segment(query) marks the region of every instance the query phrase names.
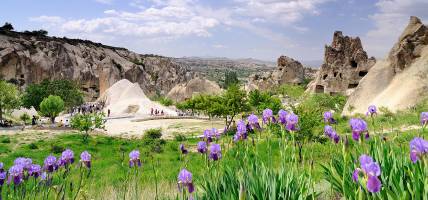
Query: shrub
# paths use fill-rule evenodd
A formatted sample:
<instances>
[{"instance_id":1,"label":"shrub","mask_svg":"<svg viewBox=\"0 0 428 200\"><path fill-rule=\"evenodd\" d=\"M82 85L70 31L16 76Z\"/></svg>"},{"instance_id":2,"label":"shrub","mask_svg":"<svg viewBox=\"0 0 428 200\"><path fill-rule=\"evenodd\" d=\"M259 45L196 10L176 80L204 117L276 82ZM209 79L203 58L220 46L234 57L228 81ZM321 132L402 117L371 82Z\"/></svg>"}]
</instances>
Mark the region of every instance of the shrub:
<instances>
[{"instance_id":1,"label":"shrub","mask_svg":"<svg viewBox=\"0 0 428 200\"><path fill-rule=\"evenodd\" d=\"M9 143L11 142L11 141L9 137L5 137L1 139L1 143L6 143L4 144Z\"/></svg>"},{"instance_id":2,"label":"shrub","mask_svg":"<svg viewBox=\"0 0 428 200\"><path fill-rule=\"evenodd\" d=\"M26 113L23 113L20 117L21 121L25 124L24 125L30 120L30 116Z\"/></svg>"},{"instance_id":3,"label":"shrub","mask_svg":"<svg viewBox=\"0 0 428 200\"><path fill-rule=\"evenodd\" d=\"M178 133L176 134L174 134L174 140L178 142L181 142L186 140L186 139L185 135Z\"/></svg>"},{"instance_id":4,"label":"shrub","mask_svg":"<svg viewBox=\"0 0 428 200\"><path fill-rule=\"evenodd\" d=\"M104 128L105 120L103 119L104 115L103 113L90 113L88 114L78 114L76 115L72 118L70 123L72 128L73 128L77 129L83 133L83 141L86 142L89 136L89 132L90 132L98 128L102 129Z\"/></svg>"},{"instance_id":5,"label":"shrub","mask_svg":"<svg viewBox=\"0 0 428 200\"><path fill-rule=\"evenodd\" d=\"M54 145L51 146L51 151L52 153L57 154L61 153L66 149L62 146Z\"/></svg>"},{"instance_id":6,"label":"shrub","mask_svg":"<svg viewBox=\"0 0 428 200\"><path fill-rule=\"evenodd\" d=\"M34 150L34 149L38 149L38 146L34 143L30 143L28 146L28 148Z\"/></svg>"},{"instance_id":7,"label":"shrub","mask_svg":"<svg viewBox=\"0 0 428 200\"><path fill-rule=\"evenodd\" d=\"M166 97L162 97L161 99L160 97L159 103L165 106L169 106L173 105L173 101L170 99Z\"/></svg>"},{"instance_id":8,"label":"shrub","mask_svg":"<svg viewBox=\"0 0 428 200\"><path fill-rule=\"evenodd\" d=\"M158 129L150 129L146 131L145 132L143 136L143 140L146 139L160 139L162 137L162 133L160 128Z\"/></svg>"}]
</instances>

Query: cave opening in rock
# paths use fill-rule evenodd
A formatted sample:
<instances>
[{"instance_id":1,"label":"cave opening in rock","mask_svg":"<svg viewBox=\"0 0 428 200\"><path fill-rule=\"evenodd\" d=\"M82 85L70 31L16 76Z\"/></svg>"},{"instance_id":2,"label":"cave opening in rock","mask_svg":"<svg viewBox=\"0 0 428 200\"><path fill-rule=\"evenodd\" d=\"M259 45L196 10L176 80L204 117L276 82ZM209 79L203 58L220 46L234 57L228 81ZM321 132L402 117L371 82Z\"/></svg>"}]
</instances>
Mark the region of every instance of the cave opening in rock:
<instances>
[{"instance_id":1,"label":"cave opening in rock","mask_svg":"<svg viewBox=\"0 0 428 200\"><path fill-rule=\"evenodd\" d=\"M358 85L359 84L349 84L348 87L348 89L356 88Z\"/></svg>"},{"instance_id":2,"label":"cave opening in rock","mask_svg":"<svg viewBox=\"0 0 428 200\"><path fill-rule=\"evenodd\" d=\"M318 93L324 93L324 86L322 85L316 85L315 92Z\"/></svg>"},{"instance_id":3,"label":"cave opening in rock","mask_svg":"<svg viewBox=\"0 0 428 200\"><path fill-rule=\"evenodd\" d=\"M334 77L337 77L337 74L339 73L335 72L334 73Z\"/></svg>"},{"instance_id":4,"label":"cave opening in rock","mask_svg":"<svg viewBox=\"0 0 428 200\"><path fill-rule=\"evenodd\" d=\"M329 76L326 74L324 75L323 76L323 80L324 80Z\"/></svg>"},{"instance_id":5,"label":"cave opening in rock","mask_svg":"<svg viewBox=\"0 0 428 200\"><path fill-rule=\"evenodd\" d=\"M365 76L368 72L369 71L360 71L359 74L360 78L361 77Z\"/></svg>"},{"instance_id":6,"label":"cave opening in rock","mask_svg":"<svg viewBox=\"0 0 428 200\"><path fill-rule=\"evenodd\" d=\"M350 63L351 67L356 68L358 67L358 63L354 60L351 60Z\"/></svg>"}]
</instances>

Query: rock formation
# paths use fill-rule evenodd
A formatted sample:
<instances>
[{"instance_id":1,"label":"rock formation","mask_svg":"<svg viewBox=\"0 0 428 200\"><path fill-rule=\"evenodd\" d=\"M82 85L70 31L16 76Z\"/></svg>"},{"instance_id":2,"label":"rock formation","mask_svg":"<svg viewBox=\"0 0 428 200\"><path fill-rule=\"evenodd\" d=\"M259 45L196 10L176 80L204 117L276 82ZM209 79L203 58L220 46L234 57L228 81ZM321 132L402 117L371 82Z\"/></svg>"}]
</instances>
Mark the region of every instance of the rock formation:
<instances>
[{"instance_id":1,"label":"rock formation","mask_svg":"<svg viewBox=\"0 0 428 200\"><path fill-rule=\"evenodd\" d=\"M334 34L333 40L331 45L325 47L324 63L322 65L315 79L309 85L307 91L319 93L323 93L334 94L338 93L347 94L351 93L358 85L360 80L366 75L375 62L375 58L368 58L367 54L362 47L361 41L358 37L354 38L347 36L343 36L342 32L336 31Z\"/></svg>"},{"instance_id":2,"label":"rock formation","mask_svg":"<svg viewBox=\"0 0 428 200\"><path fill-rule=\"evenodd\" d=\"M355 113L366 113L368 105L375 105L378 107L385 107L392 111L404 109L413 106L422 100L426 99L428 92L428 27L421 22L417 17L411 17L410 22L400 37L398 41L393 47L386 59L376 63L366 76L363 78L353 94L349 98L344 108L343 115L349 115Z\"/></svg>"},{"instance_id":3,"label":"rock formation","mask_svg":"<svg viewBox=\"0 0 428 200\"><path fill-rule=\"evenodd\" d=\"M254 74L250 76L248 82L246 86L246 90L252 90L256 89L263 90L269 89L273 87L288 83L291 84L299 84L303 83L305 78L304 75L305 74L303 65L300 62L286 56L280 56L277 61L277 65L278 65L276 69L272 71L259 74Z\"/></svg>"},{"instance_id":4,"label":"rock formation","mask_svg":"<svg viewBox=\"0 0 428 200\"><path fill-rule=\"evenodd\" d=\"M180 102L191 98L193 95L198 94L218 94L222 91L219 85L212 81L207 80L202 78L196 77L188 82L177 85L173 88L171 90L166 96L176 102Z\"/></svg>"},{"instance_id":5,"label":"rock formation","mask_svg":"<svg viewBox=\"0 0 428 200\"><path fill-rule=\"evenodd\" d=\"M128 79L123 79L116 82L103 93L97 101L102 102L105 106L104 110L106 114L109 109L111 112L111 116L115 117L120 116L134 115L135 116L149 116L151 113L151 109L163 111L165 115L169 115L176 116L177 114L175 111L167 107L163 106L156 102L152 102L145 94L138 83L131 83Z\"/></svg>"},{"instance_id":6,"label":"rock formation","mask_svg":"<svg viewBox=\"0 0 428 200\"><path fill-rule=\"evenodd\" d=\"M124 78L134 82L138 82L147 95L159 94L165 94L173 87L177 84L189 81L193 76L186 67L175 62L171 58L149 55L141 55L127 50L123 48L112 47L88 41L72 39L41 36L28 33L23 33L0 30L0 78L18 83L23 87L32 83L37 83L45 79L71 79L78 82L85 94L86 100L94 100L104 91L116 82Z\"/></svg>"}]
</instances>

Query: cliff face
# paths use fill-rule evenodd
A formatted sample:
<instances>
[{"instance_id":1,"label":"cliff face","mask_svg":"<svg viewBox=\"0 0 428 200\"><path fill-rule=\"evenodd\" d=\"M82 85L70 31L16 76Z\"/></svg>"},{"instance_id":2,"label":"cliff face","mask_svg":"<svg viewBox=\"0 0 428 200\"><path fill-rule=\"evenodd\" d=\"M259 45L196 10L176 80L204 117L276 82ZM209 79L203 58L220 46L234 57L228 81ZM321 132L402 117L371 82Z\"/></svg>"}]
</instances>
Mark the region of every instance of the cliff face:
<instances>
[{"instance_id":1,"label":"cliff face","mask_svg":"<svg viewBox=\"0 0 428 200\"><path fill-rule=\"evenodd\" d=\"M411 17L408 25L390 52L386 59L375 64L369 72L366 77L363 78L353 94L349 97L342 114L349 115L356 113L365 113L369 105L375 105L378 107L386 107L391 111L395 111L405 109L414 106L428 97L428 89L427 85L428 81L428 26L423 24L417 17Z\"/></svg>"},{"instance_id":2,"label":"cliff face","mask_svg":"<svg viewBox=\"0 0 428 200\"><path fill-rule=\"evenodd\" d=\"M166 94L176 85L187 81L191 79L193 75L186 66L176 63L171 58L149 55L144 55L138 54L123 48L112 47L88 41L32 35L21 33L0 31L0 78L13 81L24 87L29 84L33 83L37 83L45 79L68 79L75 80L81 87L85 94L86 100L94 100L107 89L116 82L122 79L127 79L133 82L138 82L145 93L149 95L158 94Z\"/></svg>"},{"instance_id":3,"label":"cliff face","mask_svg":"<svg viewBox=\"0 0 428 200\"><path fill-rule=\"evenodd\" d=\"M298 61L293 59L286 56L280 56L277 61L277 67L275 70L262 73L263 74L254 74L249 77L246 87L246 90L252 90L256 89L263 90L269 89L284 84L300 84L304 82L305 76L305 70L302 64Z\"/></svg>"},{"instance_id":4,"label":"cliff face","mask_svg":"<svg viewBox=\"0 0 428 200\"><path fill-rule=\"evenodd\" d=\"M354 38L348 36L344 36L339 30L334 33L332 44L325 47L324 62L319 71L316 77L316 79L309 84L308 91L312 92L334 94L338 93L349 94L358 86L360 80L367 74L369 70L375 63L375 58L368 58L367 54L362 47L361 41L358 37Z\"/></svg>"}]
</instances>

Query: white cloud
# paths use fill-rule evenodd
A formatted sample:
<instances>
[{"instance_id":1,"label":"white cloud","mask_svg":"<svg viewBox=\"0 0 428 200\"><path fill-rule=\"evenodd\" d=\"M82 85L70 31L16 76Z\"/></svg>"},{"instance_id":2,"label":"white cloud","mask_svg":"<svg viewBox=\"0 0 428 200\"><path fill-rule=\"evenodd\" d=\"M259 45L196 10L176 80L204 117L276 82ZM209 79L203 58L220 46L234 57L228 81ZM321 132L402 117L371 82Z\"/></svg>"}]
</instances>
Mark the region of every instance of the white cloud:
<instances>
[{"instance_id":1,"label":"white cloud","mask_svg":"<svg viewBox=\"0 0 428 200\"><path fill-rule=\"evenodd\" d=\"M369 16L369 19L373 20L375 27L367 33L363 40L365 47L368 51L369 55L373 55L379 57L385 57L388 52L392 47L395 42L397 42L399 36L409 21L410 16L417 16L426 23L428 20L428 1L424 0L381 0L377 2L378 12Z\"/></svg>"},{"instance_id":2,"label":"white cloud","mask_svg":"<svg viewBox=\"0 0 428 200\"><path fill-rule=\"evenodd\" d=\"M287 25L292 24L304 18L305 15L319 15L320 13L318 6L323 3L324 3L330 0L234 0L240 4L240 6L234 10L241 15L254 17L260 19L262 19L276 23L281 23Z\"/></svg>"},{"instance_id":3,"label":"white cloud","mask_svg":"<svg viewBox=\"0 0 428 200\"><path fill-rule=\"evenodd\" d=\"M104 11L105 16L91 19L83 19L61 20L55 16L43 16L32 18L34 21L51 24L56 23L59 32L68 33L88 33L96 34L105 33L123 36L150 37L164 37L168 36L175 37L190 35L206 37L211 35L209 30L217 26L219 22L216 18L204 16L204 15L191 8L189 0L168 0L170 1L154 2L161 7L153 7L142 9L136 12L118 11L113 9Z\"/></svg>"}]
</instances>

